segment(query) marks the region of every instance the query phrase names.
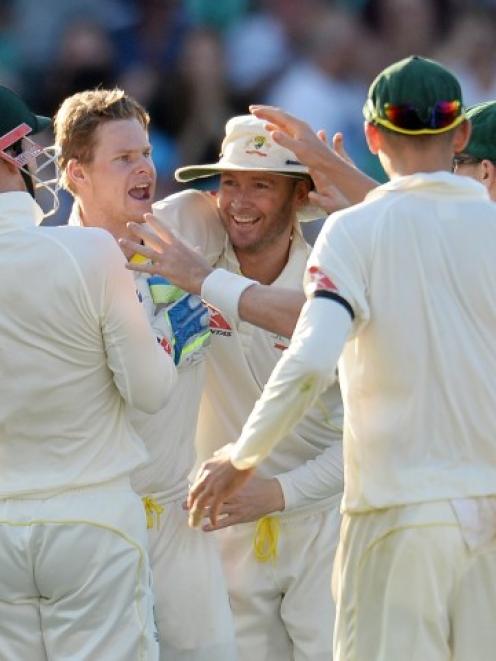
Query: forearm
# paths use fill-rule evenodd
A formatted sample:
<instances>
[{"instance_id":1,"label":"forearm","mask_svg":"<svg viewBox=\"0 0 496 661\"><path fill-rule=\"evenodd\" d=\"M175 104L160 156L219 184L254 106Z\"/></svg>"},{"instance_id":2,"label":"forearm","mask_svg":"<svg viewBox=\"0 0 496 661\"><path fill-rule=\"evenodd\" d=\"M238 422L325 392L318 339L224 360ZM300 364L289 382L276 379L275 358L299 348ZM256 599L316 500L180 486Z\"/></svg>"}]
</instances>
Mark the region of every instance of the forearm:
<instances>
[{"instance_id":1,"label":"forearm","mask_svg":"<svg viewBox=\"0 0 496 661\"><path fill-rule=\"evenodd\" d=\"M288 338L292 335L302 307L305 301L305 297L302 291L286 289L263 285L255 285L244 290L239 300L238 311L241 319L266 330Z\"/></svg>"},{"instance_id":2,"label":"forearm","mask_svg":"<svg viewBox=\"0 0 496 661\"><path fill-rule=\"evenodd\" d=\"M291 430L317 398L334 381L336 364L351 327L351 319L347 311L337 303L323 299L312 299L305 304L295 330L290 346L277 365L247 421L240 437L231 452L231 460L234 466L241 470L256 466L266 457L274 446Z\"/></svg>"},{"instance_id":3,"label":"forearm","mask_svg":"<svg viewBox=\"0 0 496 661\"><path fill-rule=\"evenodd\" d=\"M318 155L314 163L310 168L310 174L314 170L318 172L319 177L326 180L341 192L342 195L352 204L361 203L368 193L379 185L376 181L347 161L329 150L322 150Z\"/></svg>"},{"instance_id":4,"label":"forearm","mask_svg":"<svg viewBox=\"0 0 496 661\"><path fill-rule=\"evenodd\" d=\"M285 504L285 510L290 510L310 505L329 498L342 492L344 484L342 447L341 442L335 442L314 459L307 462L290 471L277 475L276 479L280 482Z\"/></svg>"}]
</instances>

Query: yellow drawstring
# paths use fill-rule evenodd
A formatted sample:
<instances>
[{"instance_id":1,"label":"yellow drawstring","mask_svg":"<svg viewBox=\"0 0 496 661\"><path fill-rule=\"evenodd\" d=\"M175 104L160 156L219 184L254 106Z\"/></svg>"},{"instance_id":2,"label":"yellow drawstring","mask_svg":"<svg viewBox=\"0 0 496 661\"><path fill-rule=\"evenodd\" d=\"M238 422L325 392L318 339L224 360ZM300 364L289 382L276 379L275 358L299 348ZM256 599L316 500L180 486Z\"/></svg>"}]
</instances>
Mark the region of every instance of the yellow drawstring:
<instances>
[{"instance_id":1,"label":"yellow drawstring","mask_svg":"<svg viewBox=\"0 0 496 661\"><path fill-rule=\"evenodd\" d=\"M147 496L142 498L142 501L145 509L147 525L147 528L150 529L154 527L155 517L156 514L157 530L158 530L160 526L160 516L166 509L158 503L153 497Z\"/></svg>"},{"instance_id":2,"label":"yellow drawstring","mask_svg":"<svg viewBox=\"0 0 496 661\"><path fill-rule=\"evenodd\" d=\"M280 531L280 521L278 517L266 516L258 520L255 532L253 543L254 552L256 559L260 562L276 561L278 554L278 543Z\"/></svg>"}]
</instances>

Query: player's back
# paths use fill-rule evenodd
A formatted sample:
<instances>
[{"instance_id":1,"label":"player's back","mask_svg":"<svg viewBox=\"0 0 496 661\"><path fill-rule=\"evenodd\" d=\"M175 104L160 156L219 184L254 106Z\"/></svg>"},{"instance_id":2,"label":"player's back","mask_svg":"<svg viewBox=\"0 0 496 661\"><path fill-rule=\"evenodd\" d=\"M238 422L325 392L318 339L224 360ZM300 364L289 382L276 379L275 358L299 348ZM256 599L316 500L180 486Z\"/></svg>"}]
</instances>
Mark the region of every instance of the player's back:
<instances>
[{"instance_id":1,"label":"player's back","mask_svg":"<svg viewBox=\"0 0 496 661\"><path fill-rule=\"evenodd\" d=\"M354 250L349 258L355 273L347 282L337 282L340 290L356 309L357 317L368 318L345 350L341 382L346 403L345 448L348 470L360 472L360 479L349 480L345 506L352 510L461 496L475 496L496 493L496 346L493 339L496 328L496 206L487 199L480 185L467 179L438 173L403 178L378 190L354 213L339 219Z\"/></svg>"},{"instance_id":2,"label":"player's back","mask_svg":"<svg viewBox=\"0 0 496 661\"><path fill-rule=\"evenodd\" d=\"M28 222L20 224L4 216L0 225L0 422L0 496L62 490L69 487L102 482L127 473L146 459L144 448L124 415L124 402L115 381L127 381L126 364L115 357L112 369L109 355L127 329L111 306L121 304L109 296L109 269L120 270L121 255L110 235L100 230L83 230L76 228L39 228ZM157 367L156 378L151 373L149 386L166 386L163 373Z\"/></svg>"}]
</instances>

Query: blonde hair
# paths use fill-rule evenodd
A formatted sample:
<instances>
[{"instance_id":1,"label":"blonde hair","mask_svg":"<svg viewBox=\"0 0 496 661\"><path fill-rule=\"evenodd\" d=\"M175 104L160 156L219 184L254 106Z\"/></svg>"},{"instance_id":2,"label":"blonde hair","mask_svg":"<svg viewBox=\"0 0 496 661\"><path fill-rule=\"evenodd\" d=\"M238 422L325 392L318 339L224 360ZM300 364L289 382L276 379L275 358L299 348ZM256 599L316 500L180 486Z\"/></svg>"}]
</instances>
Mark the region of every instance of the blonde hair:
<instances>
[{"instance_id":1,"label":"blonde hair","mask_svg":"<svg viewBox=\"0 0 496 661\"><path fill-rule=\"evenodd\" d=\"M95 142L95 132L100 125L112 120L137 119L144 128L148 128L150 118L145 109L134 99L118 88L110 90L106 89L98 89L79 92L65 99L57 112L54 120L55 138L56 145L59 150L59 162L61 185L69 191L74 192L68 179L66 170L68 162L73 158L83 163L90 163L93 157Z\"/></svg>"}]
</instances>

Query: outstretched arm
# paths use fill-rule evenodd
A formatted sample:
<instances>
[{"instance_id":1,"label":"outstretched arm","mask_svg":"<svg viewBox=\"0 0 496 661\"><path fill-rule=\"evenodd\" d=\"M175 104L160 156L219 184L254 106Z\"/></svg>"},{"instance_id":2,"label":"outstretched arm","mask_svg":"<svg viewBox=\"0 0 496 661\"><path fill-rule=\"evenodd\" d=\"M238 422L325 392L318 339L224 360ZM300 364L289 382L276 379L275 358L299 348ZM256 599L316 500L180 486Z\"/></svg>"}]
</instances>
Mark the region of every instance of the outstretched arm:
<instances>
[{"instance_id":1,"label":"outstretched arm","mask_svg":"<svg viewBox=\"0 0 496 661\"><path fill-rule=\"evenodd\" d=\"M224 312L229 312L231 317L238 318L288 338L292 333L305 298L301 291L265 286L243 277L220 269L213 269L201 255L180 240L176 235L166 228L151 215L146 215L146 224L132 223L128 224L137 241L121 240L121 244L126 250L139 252L151 261L140 263L128 264L128 269L165 277L182 289L202 296L208 303Z\"/></svg>"},{"instance_id":2,"label":"outstretched arm","mask_svg":"<svg viewBox=\"0 0 496 661\"><path fill-rule=\"evenodd\" d=\"M229 458L212 458L201 467L188 498L192 522L198 521L207 509L212 525L216 525L218 512L222 504L248 480L253 470L267 455L276 444L291 430L326 387L330 385L334 378L336 364L352 326L352 320L347 310L335 301L324 298L313 298L304 305L290 346L277 365L264 389L263 393L244 426L240 437L233 447Z\"/></svg>"}]
</instances>

